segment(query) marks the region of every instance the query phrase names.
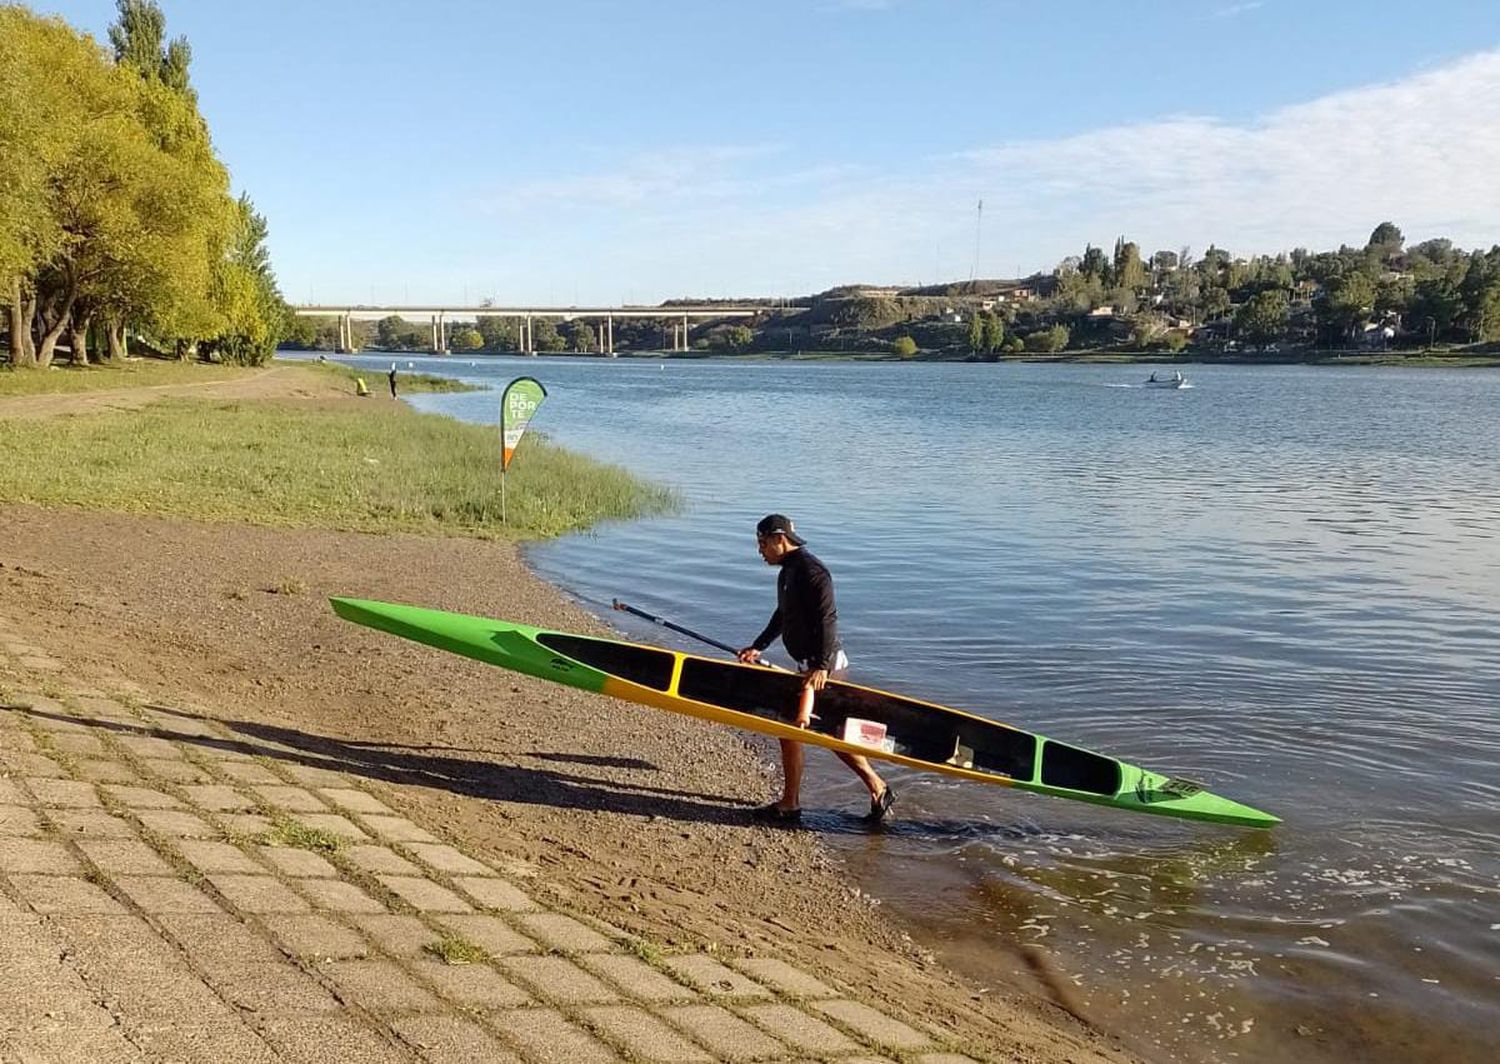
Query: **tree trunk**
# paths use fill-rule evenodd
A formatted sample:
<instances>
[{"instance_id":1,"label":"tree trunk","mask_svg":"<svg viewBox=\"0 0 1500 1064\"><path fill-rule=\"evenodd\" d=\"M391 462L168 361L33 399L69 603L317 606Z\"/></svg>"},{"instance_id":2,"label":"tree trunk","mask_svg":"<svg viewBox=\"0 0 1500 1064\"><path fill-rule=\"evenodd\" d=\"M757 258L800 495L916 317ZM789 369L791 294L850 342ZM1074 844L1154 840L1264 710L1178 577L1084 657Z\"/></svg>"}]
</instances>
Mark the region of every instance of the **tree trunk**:
<instances>
[{"instance_id":1,"label":"tree trunk","mask_svg":"<svg viewBox=\"0 0 1500 1064\"><path fill-rule=\"evenodd\" d=\"M72 364L76 366L86 366L88 362L87 340L92 312L85 312L81 314L75 311L70 317L70 323L68 328L71 350Z\"/></svg>"},{"instance_id":2,"label":"tree trunk","mask_svg":"<svg viewBox=\"0 0 1500 1064\"><path fill-rule=\"evenodd\" d=\"M37 356L35 336L36 315L38 302L38 296L33 288L27 292L23 300L22 317L26 327L23 332L23 345L25 357L28 365L35 366Z\"/></svg>"},{"instance_id":3,"label":"tree trunk","mask_svg":"<svg viewBox=\"0 0 1500 1064\"><path fill-rule=\"evenodd\" d=\"M27 300L23 299L21 281L18 276L13 281L10 289L8 310L10 337L10 354L11 362L14 367L32 366L35 362L35 352L31 342L31 315Z\"/></svg>"},{"instance_id":4,"label":"tree trunk","mask_svg":"<svg viewBox=\"0 0 1500 1064\"><path fill-rule=\"evenodd\" d=\"M42 330L36 353L36 364L44 369L51 366L57 343L71 319L72 310L77 297L76 290L68 293L60 311L56 315L53 324L49 329L46 324L46 316L44 312L39 313L39 320Z\"/></svg>"},{"instance_id":5,"label":"tree trunk","mask_svg":"<svg viewBox=\"0 0 1500 1064\"><path fill-rule=\"evenodd\" d=\"M106 331L108 346L108 357L112 362L128 357L128 347L125 332L123 319L116 317L112 317L106 321Z\"/></svg>"}]
</instances>

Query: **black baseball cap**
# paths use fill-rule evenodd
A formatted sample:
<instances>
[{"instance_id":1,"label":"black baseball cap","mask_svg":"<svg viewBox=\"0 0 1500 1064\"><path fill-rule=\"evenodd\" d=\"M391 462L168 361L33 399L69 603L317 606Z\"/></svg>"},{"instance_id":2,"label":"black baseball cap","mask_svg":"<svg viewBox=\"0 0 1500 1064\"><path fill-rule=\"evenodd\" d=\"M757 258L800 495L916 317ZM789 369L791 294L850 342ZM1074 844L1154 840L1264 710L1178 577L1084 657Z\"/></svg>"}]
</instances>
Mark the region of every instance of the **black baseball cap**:
<instances>
[{"instance_id":1,"label":"black baseball cap","mask_svg":"<svg viewBox=\"0 0 1500 1064\"><path fill-rule=\"evenodd\" d=\"M757 537L761 538L776 534L785 535L789 541L798 546L805 545L806 541L795 533L793 522L786 515L772 513L766 516L757 523L756 530Z\"/></svg>"}]
</instances>

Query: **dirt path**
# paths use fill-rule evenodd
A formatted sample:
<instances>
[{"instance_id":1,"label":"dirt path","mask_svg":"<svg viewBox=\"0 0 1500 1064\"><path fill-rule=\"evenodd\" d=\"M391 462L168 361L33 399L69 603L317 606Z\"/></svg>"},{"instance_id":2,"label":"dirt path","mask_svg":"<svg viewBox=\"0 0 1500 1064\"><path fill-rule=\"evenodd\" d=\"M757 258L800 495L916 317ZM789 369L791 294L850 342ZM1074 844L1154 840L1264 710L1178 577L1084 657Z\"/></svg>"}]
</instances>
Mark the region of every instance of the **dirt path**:
<instances>
[{"instance_id":1,"label":"dirt path","mask_svg":"<svg viewBox=\"0 0 1500 1064\"><path fill-rule=\"evenodd\" d=\"M537 870L525 889L541 903L639 935L662 957L707 955L739 963L772 957L932 1036L939 1045L901 1055L906 1061L960 1049L976 1058L1041 1062L1124 1060L1114 1043L1043 1002L1004 989L984 994L939 966L851 887L810 834L752 826L745 808L772 793L768 753L729 730L505 673L338 621L325 605L329 594L351 594L503 616L526 622L589 631L599 624L529 573L510 544L204 525L185 521L0 506L0 601L23 645L42 651L73 685L201 711L228 735L335 768L410 818L496 868L518 863Z\"/></svg>"},{"instance_id":2,"label":"dirt path","mask_svg":"<svg viewBox=\"0 0 1500 1064\"><path fill-rule=\"evenodd\" d=\"M351 393L332 378L298 366L272 366L241 378L81 392L43 394L0 398L0 417L33 418L104 411L137 409L162 398L180 396L211 399L322 398L348 397Z\"/></svg>"}]
</instances>

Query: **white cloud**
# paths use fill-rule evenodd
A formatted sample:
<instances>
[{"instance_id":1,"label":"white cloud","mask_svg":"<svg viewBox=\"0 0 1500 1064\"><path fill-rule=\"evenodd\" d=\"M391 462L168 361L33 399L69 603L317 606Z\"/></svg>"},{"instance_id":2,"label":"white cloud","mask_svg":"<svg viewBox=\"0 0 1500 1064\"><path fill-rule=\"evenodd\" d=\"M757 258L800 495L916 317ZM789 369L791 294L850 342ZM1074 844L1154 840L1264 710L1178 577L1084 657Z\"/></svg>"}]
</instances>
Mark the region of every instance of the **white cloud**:
<instances>
[{"instance_id":1,"label":"white cloud","mask_svg":"<svg viewBox=\"0 0 1500 1064\"><path fill-rule=\"evenodd\" d=\"M1230 3L1219 7L1211 12L1211 17L1218 18L1232 18L1264 7L1264 0L1245 0L1245 2Z\"/></svg>"},{"instance_id":2,"label":"white cloud","mask_svg":"<svg viewBox=\"0 0 1500 1064\"><path fill-rule=\"evenodd\" d=\"M1462 243L1487 244L1500 238L1500 184L1493 177L1500 165L1500 51L1484 53L1398 82L1352 90L1280 109L1242 126L1196 115L1099 130L1059 140L1012 143L966 156L987 185L1009 191L1013 206L1032 209L1038 240L1046 227L1096 226L1102 237L1120 231L1149 234L1162 244L1215 241L1239 250L1274 250L1302 243L1314 247L1362 237L1381 219L1395 220L1406 232L1440 232Z\"/></svg>"},{"instance_id":3,"label":"white cloud","mask_svg":"<svg viewBox=\"0 0 1500 1064\"><path fill-rule=\"evenodd\" d=\"M613 170L528 181L493 190L487 201L536 235L536 249L564 243L579 209L618 228L623 240L606 253L590 235L591 270L611 297L621 271L653 295L787 293L844 281L905 282L967 277L973 266L976 198L985 200L983 276L1051 268L1061 257L1123 234L1150 250L1214 242L1239 254L1362 243L1378 221L1392 220L1413 240L1446 235L1462 246L1490 246L1500 233L1500 54L1499 50L1477 54L1397 81L1340 92L1237 123L1202 115L1173 116L1055 138L1009 142L924 161L900 173L837 164L788 166L792 152L766 145L682 148L642 155Z\"/></svg>"}]
</instances>

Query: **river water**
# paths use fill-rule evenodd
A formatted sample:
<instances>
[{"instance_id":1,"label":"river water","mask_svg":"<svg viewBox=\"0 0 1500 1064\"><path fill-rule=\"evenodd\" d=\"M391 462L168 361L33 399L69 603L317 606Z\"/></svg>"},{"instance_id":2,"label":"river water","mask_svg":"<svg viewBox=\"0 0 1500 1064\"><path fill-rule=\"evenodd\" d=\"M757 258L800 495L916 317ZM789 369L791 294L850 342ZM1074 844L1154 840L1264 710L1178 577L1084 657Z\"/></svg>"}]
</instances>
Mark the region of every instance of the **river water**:
<instances>
[{"instance_id":1,"label":"river water","mask_svg":"<svg viewBox=\"0 0 1500 1064\"><path fill-rule=\"evenodd\" d=\"M413 357L416 368L494 384L528 372L551 392L535 424L560 443L678 487L687 505L673 517L607 526L531 549L539 573L583 597L620 597L734 644L749 642L771 612L775 576L754 553L753 522L768 510L788 513L836 577L841 627L859 681L965 708L1150 767L1207 781L1214 790L1284 817L1271 833L1189 824L895 770L899 820L878 834L857 827L864 792L830 756L810 756L809 820L862 883L951 962L981 980L1044 981L1052 994L1161 1060L1494 1061L1500 1024L1500 372L1201 366L1179 392L1141 388L1148 367L484 358L467 361ZM494 423L496 395L415 396L419 408ZM662 631L626 628L659 643Z\"/></svg>"}]
</instances>

